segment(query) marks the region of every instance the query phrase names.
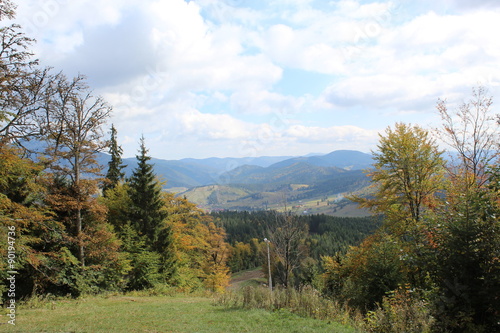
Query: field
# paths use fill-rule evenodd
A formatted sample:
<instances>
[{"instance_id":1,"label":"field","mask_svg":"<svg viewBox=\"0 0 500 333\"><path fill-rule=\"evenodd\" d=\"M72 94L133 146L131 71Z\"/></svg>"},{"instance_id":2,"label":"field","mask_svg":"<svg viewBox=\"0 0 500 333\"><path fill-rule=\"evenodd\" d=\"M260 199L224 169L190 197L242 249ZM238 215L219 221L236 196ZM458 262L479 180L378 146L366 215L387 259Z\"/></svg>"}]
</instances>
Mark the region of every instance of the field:
<instances>
[{"instance_id":1,"label":"field","mask_svg":"<svg viewBox=\"0 0 500 333\"><path fill-rule=\"evenodd\" d=\"M256 189L254 185L241 186L225 185L198 186L179 195L185 196L199 207L206 211L214 211L227 209L232 210L266 210L270 209L279 211L283 209L284 199L285 192L277 190L273 191L270 190ZM290 190L285 194L288 196L287 202L294 213L301 214L323 214L344 217L362 217L370 215L369 211L365 209L360 209L357 204L344 198L344 195L364 193L365 189L358 191L341 193L326 195L322 194L313 196L307 196L307 189L311 186L304 184L290 184Z\"/></svg>"},{"instance_id":2,"label":"field","mask_svg":"<svg viewBox=\"0 0 500 333\"><path fill-rule=\"evenodd\" d=\"M354 330L335 323L300 317L285 311L270 312L261 310L227 309L213 305L210 297L171 296L137 297L120 295L109 297L92 297L76 300L45 301L34 308L19 307L15 326L6 323L7 319L4 315L0 316L2 323L0 327L0 332L47 332L54 333L61 332L88 333L101 332L190 332L284 332L288 333L297 332L356 332Z\"/></svg>"}]
</instances>

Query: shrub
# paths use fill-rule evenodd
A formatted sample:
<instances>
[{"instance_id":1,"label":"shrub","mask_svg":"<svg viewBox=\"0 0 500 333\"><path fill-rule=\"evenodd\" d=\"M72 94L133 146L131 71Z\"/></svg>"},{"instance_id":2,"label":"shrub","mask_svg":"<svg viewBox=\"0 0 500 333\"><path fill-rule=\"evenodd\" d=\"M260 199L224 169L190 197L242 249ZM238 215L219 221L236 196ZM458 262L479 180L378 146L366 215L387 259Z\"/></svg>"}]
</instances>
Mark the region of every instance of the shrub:
<instances>
[{"instance_id":1,"label":"shrub","mask_svg":"<svg viewBox=\"0 0 500 333\"><path fill-rule=\"evenodd\" d=\"M403 332L410 333L414 332L419 333L431 332L432 327L435 319L430 315L430 311L427 303L419 297L415 295L408 287L404 288L400 286L396 291L392 292L387 296L383 298L382 304L373 311L369 311L366 316L364 328L369 332L380 333L398 333Z\"/></svg>"}]
</instances>

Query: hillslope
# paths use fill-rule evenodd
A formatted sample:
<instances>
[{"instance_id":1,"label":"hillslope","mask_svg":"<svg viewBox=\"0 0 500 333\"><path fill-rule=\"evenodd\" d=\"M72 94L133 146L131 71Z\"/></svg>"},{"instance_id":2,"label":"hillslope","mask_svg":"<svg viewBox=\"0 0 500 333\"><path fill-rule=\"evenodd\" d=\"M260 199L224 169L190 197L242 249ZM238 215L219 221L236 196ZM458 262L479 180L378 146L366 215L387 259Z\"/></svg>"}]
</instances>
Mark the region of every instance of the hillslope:
<instances>
[{"instance_id":1,"label":"hillslope","mask_svg":"<svg viewBox=\"0 0 500 333\"><path fill-rule=\"evenodd\" d=\"M78 299L68 299L44 301L34 307L20 306L15 326L6 324L6 320L0 326L0 332L134 332L255 332L347 332L356 332L355 330L337 323L298 316L287 311L278 311L272 312L256 309L229 309L214 306L211 298L178 295L173 297L159 296L153 297L126 295L118 295L106 297L90 297Z\"/></svg>"},{"instance_id":2,"label":"hillslope","mask_svg":"<svg viewBox=\"0 0 500 333\"><path fill-rule=\"evenodd\" d=\"M314 155L298 157L283 156L273 157L218 158L171 160L151 159L155 172L161 179L166 181L165 189L186 197L204 209L212 211L226 209L247 210L278 209L284 205L285 201L297 211L303 213L323 213L342 216L359 216L366 215L367 211L360 211L351 203L343 198L348 193L363 191L369 182L361 170L370 167L373 161L371 155L357 151L339 150L323 155ZM136 158L128 158L123 161L127 166L125 170L128 177L136 166ZM110 157L106 155L101 155L101 163L105 165Z\"/></svg>"},{"instance_id":3,"label":"hillslope","mask_svg":"<svg viewBox=\"0 0 500 333\"><path fill-rule=\"evenodd\" d=\"M362 192L369 185L367 177L360 168L368 168L372 161L371 156L360 152L338 151L327 155L287 159L266 167L247 165L242 166L225 173L220 177L227 182L222 183L196 187L180 193L206 210L222 210L226 209L241 210L281 209L286 203L297 212L309 214L314 213L322 213L341 216L363 216L369 213L363 210L358 210L354 204L343 198L347 193Z\"/></svg>"}]
</instances>

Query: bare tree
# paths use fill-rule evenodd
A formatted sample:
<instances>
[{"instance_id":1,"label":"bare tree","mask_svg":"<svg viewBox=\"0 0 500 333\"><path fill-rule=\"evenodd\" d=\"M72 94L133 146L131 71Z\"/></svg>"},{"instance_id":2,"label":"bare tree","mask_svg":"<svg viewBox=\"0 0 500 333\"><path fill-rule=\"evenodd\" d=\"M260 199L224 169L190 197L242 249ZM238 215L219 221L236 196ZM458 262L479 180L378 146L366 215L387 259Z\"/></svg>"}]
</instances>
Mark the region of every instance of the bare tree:
<instances>
[{"instance_id":1,"label":"bare tree","mask_svg":"<svg viewBox=\"0 0 500 333\"><path fill-rule=\"evenodd\" d=\"M469 186L475 185L480 186L484 184L487 180L486 173L488 165L491 164L498 155L499 129L499 123L491 113L492 97L486 95L488 91L483 87L478 87L472 89L472 97L470 101L462 103L456 111L449 111L445 100L438 100L437 108L442 118L444 131L440 131L441 137L443 141L457 152L458 156L458 163L448 169L452 175L457 176L457 173L462 173L465 178Z\"/></svg>"},{"instance_id":2,"label":"bare tree","mask_svg":"<svg viewBox=\"0 0 500 333\"><path fill-rule=\"evenodd\" d=\"M49 94L54 92L51 88L51 83L55 80L54 75L50 73L50 68L41 69L37 67L39 61L33 58L33 53L29 50L35 40L26 36L17 24L14 24L0 28L0 143L14 142L21 146L32 138L39 138L40 132L37 121L38 113L44 109L44 102ZM0 0L0 20L7 18L12 19L15 15L15 6L9 0Z\"/></svg>"},{"instance_id":3,"label":"bare tree","mask_svg":"<svg viewBox=\"0 0 500 333\"><path fill-rule=\"evenodd\" d=\"M14 18L15 14L15 5L9 0L0 0L0 20L2 20L5 18L11 19Z\"/></svg>"},{"instance_id":4,"label":"bare tree","mask_svg":"<svg viewBox=\"0 0 500 333\"><path fill-rule=\"evenodd\" d=\"M300 267L300 263L307 256L307 247L304 243L308 230L307 224L303 223L293 214L287 210L286 205L283 213L276 212L274 224L269 226L268 232L271 245L276 259L275 268L276 280L286 287L291 286L294 271Z\"/></svg>"},{"instance_id":5,"label":"bare tree","mask_svg":"<svg viewBox=\"0 0 500 333\"><path fill-rule=\"evenodd\" d=\"M103 126L110 115L111 107L100 97L93 96L85 82L85 77L79 76L70 81L60 73L51 88L56 92L48 98L45 105L45 114L39 117L39 125L43 132L47 145L46 150L49 166L57 176L65 180L70 186L72 190L67 207L71 207L76 233L76 237L79 244L78 257L83 267L85 262L82 228L82 211L87 207L97 190L97 181L88 177L99 175L101 170L96 160L96 154L107 147L107 143L104 139Z\"/></svg>"}]
</instances>

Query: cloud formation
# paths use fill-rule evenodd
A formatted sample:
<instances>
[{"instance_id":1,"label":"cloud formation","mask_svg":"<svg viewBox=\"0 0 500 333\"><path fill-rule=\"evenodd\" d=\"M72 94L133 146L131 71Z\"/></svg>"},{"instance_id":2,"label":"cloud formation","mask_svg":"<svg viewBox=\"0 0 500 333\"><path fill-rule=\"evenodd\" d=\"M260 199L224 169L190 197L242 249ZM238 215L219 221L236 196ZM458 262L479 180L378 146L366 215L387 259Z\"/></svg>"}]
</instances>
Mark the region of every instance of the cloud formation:
<instances>
[{"instance_id":1,"label":"cloud formation","mask_svg":"<svg viewBox=\"0 0 500 333\"><path fill-rule=\"evenodd\" d=\"M169 159L188 157L267 155L296 155L340 149L356 149L367 151L376 147L377 133L397 121L418 123L424 126L436 121L435 104L439 96L453 102L466 98L474 84L484 84L493 96L499 91L500 69L500 40L495 36L500 27L500 7L497 1L447 0L439 3L428 0L419 2L343 0L330 2L310 0L226 0L222 1L204 0L109 0L103 3L89 0L24 0L18 3L18 22L24 26L27 34L39 40L34 49L42 64L64 70L68 75L86 74L92 87L114 106L113 121L127 157L135 154L139 137L144 134L152 156Z\"/></svg>"}]
</instances>

